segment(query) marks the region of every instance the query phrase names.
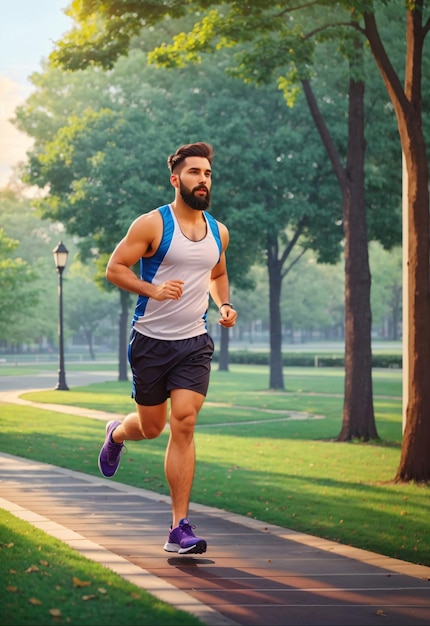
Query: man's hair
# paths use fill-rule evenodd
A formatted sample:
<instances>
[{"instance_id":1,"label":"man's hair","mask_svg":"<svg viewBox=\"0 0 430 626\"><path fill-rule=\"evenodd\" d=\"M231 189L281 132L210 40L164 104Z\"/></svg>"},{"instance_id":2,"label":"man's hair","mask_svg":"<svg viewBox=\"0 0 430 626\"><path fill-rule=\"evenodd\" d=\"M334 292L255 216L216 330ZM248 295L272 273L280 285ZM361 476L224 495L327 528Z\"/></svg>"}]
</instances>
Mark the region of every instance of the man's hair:
<instances>
[{"instance_id":1,"label":"man's hair","mask_svg":"<svg viewBox=\"0 0 430 626\"><path fill-rule=\"evenodd\" d=\"M185 158L192 156L205 157L209 162L211 166L214 154L214 150L210 144L203 142L198 142L196 143L184 145L178 148L176 152L168 156L167 163L172 174L174 169L185 160Z\"/></svg>"}]
</instances>

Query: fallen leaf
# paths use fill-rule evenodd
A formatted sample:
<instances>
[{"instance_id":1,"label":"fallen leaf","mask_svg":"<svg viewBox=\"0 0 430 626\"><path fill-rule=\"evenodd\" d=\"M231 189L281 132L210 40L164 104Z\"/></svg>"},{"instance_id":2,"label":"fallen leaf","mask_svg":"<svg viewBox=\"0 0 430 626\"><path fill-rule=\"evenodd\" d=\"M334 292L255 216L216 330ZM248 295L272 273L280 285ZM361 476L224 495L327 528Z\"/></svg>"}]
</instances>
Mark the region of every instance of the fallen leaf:
<instances>
[{"instance_id":1,"label":"fallen leaf","mask_svg":"<svg viewBox=\"0 0 430 626\"><path fill-rule=\"evenodd\" d=\"M76 587L86 587L91 585L91 582L89 581L83 581L76 577L73 577L73 586Z\"/></svg>"},{"instance_id":2,"label":"fallen leaf","mask_svg":"<svg viewBox=\"0 0 430 626\"><path fill-rule=\"evenodd\" d=\"M25 569L25 573L39 572L40 571L38 567L35 565L31 565L26 571Z\"/></svg>"},{"instance_id":3,"label":"fallen leaf","mask_svg":"<svg viewBox=\"0 0 430 626\"><path fill-rule=\"evenodd\" d=\"M42 603L39 599L35 598L29 598L28 602L33 605L41 605Z\"/></svg>"},{"instance_id":4,"label":"fallen leaf","mask_svg":"<svg viewBox=\"0 0 430 626\"><path fill-rule=\"evenodd\" d=\"M62 617L61 610L57 608L53 608L49 610L49 614L53 617Z\"/></svg>"},{"instance_id":5,"label":"fallen leaf","mask_svg":"<svg viewBox=\"0 0 430 626\"><path fill-rule=\"evenodd\" d=\"M103 588L98 588L98 592L103 595L107 593L107 590Z\"/></svg>"},{"instance_id":6,"label":"fallen leaf","mask_svg":"<svg viewBox=\"0 0 430 626\"><path fill-rule=\"evenodd\" d=\"M10 592L14 593L15 592L18 590L18 587L14 586L7 586L7 591Z\"/></svg>"},{"instance_id":7,"label":"fallen leaf","mask_svg":"<svg viewBox=\"0 0 430 626\"><path fill-rule=\"evenodd\" d=\"M93 594L89 595L86 595L81 598L83 599L81 600L86 601L94 599L97 599L97 595Z\"/></svg>"},{"instance_id":8,"label":"fallen leaf","mask_svg":"<svg viewBox=\"0 0 430 626\"><path fill-rule=\"evenodd\" d=\"M49 562L44 560L41 560L39 561L41 565L45 566L49 566Z\"/></svg>"},{"instance_id":9,"label":"fallen leaf","mask_svg":"<svg viewBox=\"0 0 430 626\"><path fill-rule=\"evenodd\" d=\"M131 592L131 597L133 597L135 599L140 599L141 597L141 595L139 593L135 592Z\"/></svg>"}]
</instances>

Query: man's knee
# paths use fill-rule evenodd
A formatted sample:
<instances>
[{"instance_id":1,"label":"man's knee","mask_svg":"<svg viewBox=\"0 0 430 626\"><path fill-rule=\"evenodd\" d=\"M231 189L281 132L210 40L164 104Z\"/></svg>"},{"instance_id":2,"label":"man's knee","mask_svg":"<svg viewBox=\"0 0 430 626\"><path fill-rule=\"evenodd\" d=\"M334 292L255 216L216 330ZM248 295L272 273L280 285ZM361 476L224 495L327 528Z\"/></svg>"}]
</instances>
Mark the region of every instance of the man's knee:
<instances>
[{"instance_id":1,"label":"man's knee","mask_svg":"<svg viewBox=\"0 0 430 626\"><path fill-rule=\"evenodd\" d=\"M170 419L170 427L172 434L176 437L186 439L191 439L193 436L197 417L194 412L178 415L171 414Z\"/></svg>"},{"instance_id":2,"label":"man's knee","mask_svg":"<svg viewBox=\"0 0 430 626\"><path fill-rule=\"evenodd\" d=\"M164 429L164 425L162 428L158 425L145 423L144 427L142 429L143 434L145 439L154 439L158 437Z\"/></svg>"}]
</instances>

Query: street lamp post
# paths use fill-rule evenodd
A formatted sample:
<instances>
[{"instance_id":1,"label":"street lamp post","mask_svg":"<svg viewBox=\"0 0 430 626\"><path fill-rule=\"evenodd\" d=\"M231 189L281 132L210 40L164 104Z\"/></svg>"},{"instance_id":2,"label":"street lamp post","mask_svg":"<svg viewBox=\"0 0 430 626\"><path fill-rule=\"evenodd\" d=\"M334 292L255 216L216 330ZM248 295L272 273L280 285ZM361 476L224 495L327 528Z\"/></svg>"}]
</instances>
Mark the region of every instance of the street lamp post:
<instances>
[{"instance_id":1,"label":"street lamp post","mask_svg":"<svg viewBox=\"0 0 430 626\"><path fill-rule=\"evenodd\" d=\"M59 278L58 294L59 298L59 322L58 327L59 349L59 358L58 381L55 389L60 390L69 390L69 389L66 383L64 363L64 350L63 327L63 300L62 275L67 263L68 251L64 244L60 241L58 245L53 250L54 260Z\"/></svg>"}]
</instances>

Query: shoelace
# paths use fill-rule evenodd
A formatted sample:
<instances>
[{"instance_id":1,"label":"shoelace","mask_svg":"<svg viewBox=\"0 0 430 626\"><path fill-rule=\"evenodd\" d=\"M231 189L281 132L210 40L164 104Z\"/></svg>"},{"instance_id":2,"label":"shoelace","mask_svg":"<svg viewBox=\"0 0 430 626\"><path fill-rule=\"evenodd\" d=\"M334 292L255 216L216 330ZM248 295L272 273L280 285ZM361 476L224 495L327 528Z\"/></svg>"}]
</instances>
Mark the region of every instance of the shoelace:
<instances>
[{"instance_id":1,"label":"shoelace","mask_svg":"<svg viewBox=\"0 0 430 626\"><path fill-rule=\"evenodd\" d=\"M194 529L197 527L195 525L187 524L182 524L180 527L180 529L183 533L188 535L191 536L195 536L193 532L193 528Z\"/></svg>"}]
</instances>

